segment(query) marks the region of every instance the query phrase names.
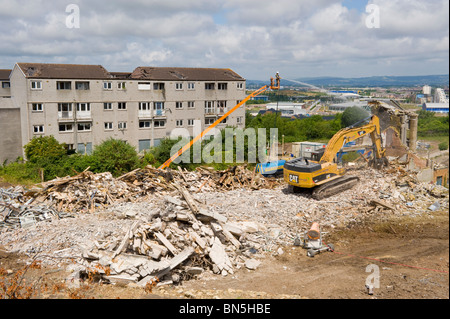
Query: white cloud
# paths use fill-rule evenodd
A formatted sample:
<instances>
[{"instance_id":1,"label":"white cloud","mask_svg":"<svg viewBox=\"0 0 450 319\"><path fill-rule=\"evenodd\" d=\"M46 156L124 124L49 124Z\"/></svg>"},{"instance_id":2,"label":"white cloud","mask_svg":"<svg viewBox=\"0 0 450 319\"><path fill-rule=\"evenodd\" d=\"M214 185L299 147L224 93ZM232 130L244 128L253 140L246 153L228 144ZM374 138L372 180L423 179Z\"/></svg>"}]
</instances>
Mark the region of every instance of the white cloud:
<instances>
[{"instance_id":1,"label":"white cloud","mask_svg":"<svg viewBox=\"0 0 450 319\"><path fill-rule=\"evenodd\" d=\"M70 29L65 26L67 3L38 0L0 0L0 28L9 31L0 33L1 68L10 68L15 61L64 62L102 64L109 70L132 71L137 65L230 67L247 78L267 78L279 71L287 77L312 76L368 76L386 73L395 74L422 72L429 73L448 73L449 19L448 0L370 0L380 8L380 28L368 29L365 24L367 13L345 7L347 2L340 0L277 0L228 0L212 1L202 0L180 1L176 0L152 1L137 0L123 1L73 0L80 7L80 29ZM216 24L214 19L218 14L225 19L226 24Z\"/></svg>"}]
</instances>

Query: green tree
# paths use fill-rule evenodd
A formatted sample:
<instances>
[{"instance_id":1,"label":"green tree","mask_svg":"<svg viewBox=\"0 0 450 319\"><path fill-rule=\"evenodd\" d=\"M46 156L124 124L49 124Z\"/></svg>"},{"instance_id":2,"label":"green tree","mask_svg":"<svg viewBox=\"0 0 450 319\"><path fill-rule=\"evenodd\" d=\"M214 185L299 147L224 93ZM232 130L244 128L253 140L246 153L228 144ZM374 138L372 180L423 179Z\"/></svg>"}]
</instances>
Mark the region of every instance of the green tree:
<instances>
[{"instance_id":1,"label":"green tree","mask_svg":"<svg viewBox=\"0 0 450 319\"><path fill-rule=\"evenodd\" d=\"M27 160L33 163L37 163L43 160L50 163L60 159L67 155L65 144L61 144L52 136L43 136L39 137L35 137L28 143L24 147Z\"/></svg>"},{"instance_id":2,"label":"green tree","mask_svg":"<svg viewBox=\"0 0 450 319\"><path fill-rule=\"evenodd\" d=\"M349 108L348 108L343 112L341 120L342 126L343 127L347 127L352 125L370 116L370 115L367 111L360 107L354 106Z\"/></svg>"},{"instance_id":3,"label":"green tree","mask_svg":"<svg viewBox=\"0 0 450 319\"><path fill-rule=\"evenodd\" d=\"M94 150L91 156L93 168L93 171L100 172L111 172L114 176L118 176L132 170L138 166L139 160L137 153L134 147L121 140L111 138L104 141L93 149Z\"/></svg>"}]
</instances>

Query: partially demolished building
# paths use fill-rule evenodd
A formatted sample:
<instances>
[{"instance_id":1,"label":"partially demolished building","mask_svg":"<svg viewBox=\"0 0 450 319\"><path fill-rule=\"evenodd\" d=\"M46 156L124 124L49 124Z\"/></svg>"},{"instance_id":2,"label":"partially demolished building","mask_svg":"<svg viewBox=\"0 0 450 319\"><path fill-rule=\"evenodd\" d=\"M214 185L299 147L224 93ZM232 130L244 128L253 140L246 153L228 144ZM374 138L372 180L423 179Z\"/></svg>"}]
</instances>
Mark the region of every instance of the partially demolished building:
<instances>
[{"instance_id":1,"label":"partially demolished building","mask_svg":"<svg viewBox=\"0 0 450 319\"><path fill-rule=\"evenodd\" d=\"M110 72L100 65L47 64L39 63L16 63L13 69L0 72L2 86L0 104L0 124L4 133L0 138L0 162L7 160L11 161L23 155L23 146L36 136L53 135L57 140L80 153L90 153L94 146L111 137L126 141L140 151L155 146L175 129L185 129L192 137L195 123L201 131L245 98L245 79L230 69L165 67L138 67L132 72ZM244 127L245 111L241 107L219 125L219 129L228 125Z\"/></svg>"}]
</instances>

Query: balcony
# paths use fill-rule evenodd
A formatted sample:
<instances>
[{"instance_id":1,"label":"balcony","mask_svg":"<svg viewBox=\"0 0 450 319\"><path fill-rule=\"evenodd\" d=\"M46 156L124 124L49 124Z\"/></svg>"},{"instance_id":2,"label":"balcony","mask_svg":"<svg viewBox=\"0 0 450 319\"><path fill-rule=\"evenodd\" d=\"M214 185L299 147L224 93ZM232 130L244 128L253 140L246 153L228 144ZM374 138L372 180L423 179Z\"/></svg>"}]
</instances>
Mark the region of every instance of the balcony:
<instances>
[{"instance_id":1,"label":"balcony","mask_svg":"<svg viewBox=\"0 0 450 319\"><path fill-rule=\"evenodd\" d=\"M73 121L74 117L73 111L59 111L58 114L58 121L62 122L65 121Z\"/></svg>"},{"instance_id":2,"label":"balcony","mask_svg":"<svg viewBox=\"0 0 450 319\"><path fill-rule=\"evenodd\" d=\"M138 114L139 119L147 119L152 118L152 111L150 110L140 110L139 109Z\"/></svg>"},{"instance_id":3,"label":"balcony","mask_svg":"<svg viewBox=\"0 0 450 319\"><path fill-rule=\"evenodd\" d=\"M90 120L92 119L91 112L89 111L78 111L76 115L76 118L79 120Z\"/></svg>"},{"instance_id":4,"label":"balcony","mask_svg":"<svg viewBox=\"0 0 450 319\"><path fill-rule=\"evenodd\" d=\"M158 109L154 110L154 116L157 117L165 117L166 115L166 110L164 109Z\"/></svg>"}]
</instances>

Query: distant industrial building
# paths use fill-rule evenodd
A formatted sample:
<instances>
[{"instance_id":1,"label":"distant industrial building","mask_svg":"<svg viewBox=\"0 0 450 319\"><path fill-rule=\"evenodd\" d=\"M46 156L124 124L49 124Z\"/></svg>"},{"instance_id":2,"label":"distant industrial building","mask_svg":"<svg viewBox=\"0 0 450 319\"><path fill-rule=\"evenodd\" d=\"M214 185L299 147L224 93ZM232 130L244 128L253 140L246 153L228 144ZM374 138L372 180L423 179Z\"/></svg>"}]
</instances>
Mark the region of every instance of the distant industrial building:
<instances>
[{"instance_id":1,"label":"distant industrial building","mask_svg":"<svg viewBox=\"0 0 450 319\"><path fill-rule=\"evenodd\" d=\"M423 103L422 108L422 110L427 111L438 113L449 113L449 104L448 102L446 103Z\"/></svg>"},{"instance_id":2,"label":"distant industrial building","mask_svg":"<svg viewBox=\"0 0 450 319\"><path fill-rule=\"evenodd\" d=\"M284 116L291 116L295 115L306 114L308 110L304 109L305 103L282 102L275 102L273 103L268 103L266 106L266 110L271 110L271 109L280 111L283 117Z\"/></svg>"}]
</instances>

